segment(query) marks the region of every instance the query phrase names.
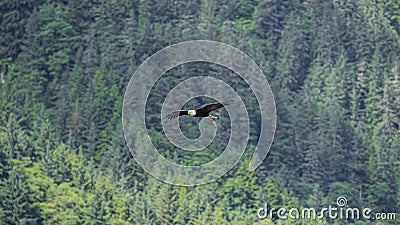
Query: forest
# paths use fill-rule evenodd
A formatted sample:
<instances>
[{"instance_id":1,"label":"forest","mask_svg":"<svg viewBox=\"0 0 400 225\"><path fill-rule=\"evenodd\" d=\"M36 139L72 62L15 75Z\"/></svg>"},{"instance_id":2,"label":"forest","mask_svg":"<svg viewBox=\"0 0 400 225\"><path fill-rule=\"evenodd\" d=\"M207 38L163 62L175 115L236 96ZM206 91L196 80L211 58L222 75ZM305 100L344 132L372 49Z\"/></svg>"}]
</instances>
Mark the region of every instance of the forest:
<instances>
[{"instance_id":1,"label":"forest","mask_svg":"<svg viewBox=\"0 0 400 225\"><path fill-rule=\"evenodd\" d=\"M270 208L312 208L337 207L337 199L342 196L348 200L345 207L371 208L374 213L395 213L400 216L400 2L396 0L81 0L0 0L0 224L66 224L115 224L300 224L399 224L399 218L390 220L342 218L280 219L275 215L261 220L256 212L267 203ZM178 66L169 71L157 82L149 97L146 118L151 140L161 151L164 157L182 164L193 165L210 161L222 153L229 137L229 129L222 129L208 148L195 154L180 151L165 138L160 122L160 108L169 90L180 82L193 75L219 78L232 86L242 98L250 115L250 140L244 156L236 166L221 178L207 184L188 187L171 185L155 179L141 168L132 156L124 138L121 119L124 94L129 81L136 70L149 56L170 45L191 40L212 40L232 45L249 55L262 70L270 85L276 102L277 122L275 136L267 157L256 171L249 171L248 166L260 129L260 112L254 95L243 80L230 78L235 73L221 66L201 62ZM183 117L182 129L192 139L199 135L197 121ZM208 98L195 98L186 105L193 107L210 102ZM226 126L227 118L217 121L222 126Z\"/></svg>"}]
</instances>

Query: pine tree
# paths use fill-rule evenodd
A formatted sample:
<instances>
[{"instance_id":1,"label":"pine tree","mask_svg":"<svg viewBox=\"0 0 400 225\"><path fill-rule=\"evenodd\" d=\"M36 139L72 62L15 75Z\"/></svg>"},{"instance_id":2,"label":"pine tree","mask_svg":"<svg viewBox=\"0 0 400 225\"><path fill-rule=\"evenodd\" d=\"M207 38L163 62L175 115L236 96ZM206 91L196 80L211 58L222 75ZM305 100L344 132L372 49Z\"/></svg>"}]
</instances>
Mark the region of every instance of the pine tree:
<instances>
[{"instance_id":1,"label":"pine tree","mask_svg":"<svg viewBox=\"0 0 400 225\"><path fill-rule=\"evenodd\" d=\"M15 159L10 159L9 167L3 173L2 179L0 181L0 190L1 188L0 197L0 207L4 216L2 219L3 222L7 224L34 224L40 221L37 213L31 205L34 200L29 188L26 175L22 169L32 162L26 157L19 160Z\"/></svg>"},{"instance_id":2,"label":"pine tree","mask_svg":"<svg viewBox=\"0 0 400 225\"><path fill-rule=\"evenodd\" d=\"M173 224L175 217L176 219L176 214L178 206L177 203L178 198L177 194L176 187L169 184L162 183L157 196L155 200L154 198L155 209L155 213L157 218L157 222L161 224Z\"/></svg>"},{"instance_id":3,"label":"pine tree","mask_svg":"<svg viewBox=\"0 0 400 225\"><path fill-rule=\"evenodd\" d=\"M77 188L73 187L67 183L62 183L53 187L49 188L46 194L46 201L38 204L40 208L40 213L44 223L69 224L81 224L83 220L83 212L85 203L81 196L79 196L79 192Z\"/></svg>"},{"instance_id":4,"label":"pine tree","mask_svg":"<svg viewBox=\"0 0 400 225\"><path fill-rule=\"evenodd\" d=\"M0 53L0 59L11 57L13 59L17 58L18 54L21 52L21 48L23 36L25 32L25 26L29 21L28 19L34 8L41 5L45 1L2 1L0 4L1 13L0 22L0 32L2 35L0 38L0 44L2 47Z\"/></svg>"}]
</instances>

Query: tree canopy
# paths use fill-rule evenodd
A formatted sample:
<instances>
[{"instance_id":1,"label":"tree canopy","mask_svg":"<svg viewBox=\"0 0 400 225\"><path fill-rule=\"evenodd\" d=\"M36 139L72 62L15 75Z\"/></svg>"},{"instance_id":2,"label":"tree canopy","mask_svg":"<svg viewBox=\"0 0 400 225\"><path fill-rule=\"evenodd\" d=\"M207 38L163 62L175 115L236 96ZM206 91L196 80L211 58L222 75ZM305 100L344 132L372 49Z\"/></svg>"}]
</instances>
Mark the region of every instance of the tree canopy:
<instances>
[{"instance_id":1,"label":"tree canopy","mask_svg":"<svg viewBox=\"0 0 400 225\"><path fill-rule=\"evenodd\" d=\"M0 7L0 224L375 224L376 221L322 218L315 220L278 220L274 217L260 220L256 211L266 203L273 207L313 207L320 209L329 205L336 206L337 197L346 196L349 207L372 208L374 212L399 213L400 206L400 2L395 0L240 0L236 1L198 0L146 0L118 1L112 0L62 1L2 0ZM277 130L271 150L262 165L254 173L247 170L251 154L246 154L237 166L221 178L209 184L192 187L171 186L151 177L133 159L125 142L121 122L123 94L133 73L146 58L168 45L195 39L220 41L241 49L259 65L271 85L277 106ZM149 98L147 121L151 138L163 156L178 163L193 165L208 162L219 155L226 144L229 130L221 118L219 135L207 149L195 154L183 151L170 144L163 133L159 118L162 102L171 88L191 75L215 77L229 83L241 96L251 113L250 120L252 138L260 132L260 114L254 94L249 91L248 84L226 68L208 63L198 62L173 68L158 81ZM188 120L181 126L191 138L198 136L197 120ZM199 98L187 103L196 106L210 100ZM251 138L247 152L252 152L258 139ZM397 221L377 221L382 224L393 224Z\"/></svg>"}]
</instances>

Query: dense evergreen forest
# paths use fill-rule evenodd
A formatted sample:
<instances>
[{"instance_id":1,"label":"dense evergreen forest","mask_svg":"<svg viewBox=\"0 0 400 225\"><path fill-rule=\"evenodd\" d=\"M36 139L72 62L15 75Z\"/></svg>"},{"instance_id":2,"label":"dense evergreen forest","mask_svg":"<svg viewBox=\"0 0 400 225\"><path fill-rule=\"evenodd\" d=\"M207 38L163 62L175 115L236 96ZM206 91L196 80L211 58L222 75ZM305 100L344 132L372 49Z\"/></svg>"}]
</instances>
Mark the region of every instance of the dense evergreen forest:
<instances>
[{"instance_id":1,"label":"dense evergreen forest","mask_svg":"<svg viewBox=\"0 0 400 225\"><path fill-rule=\"evenodd\" d=\"M396 0L176 0L63 0L0 0L0 224L298 224L399 224L399 221L384 221L322 218L313 220L267 218L260 221L256 211L266 203L271 207L314 207L318 209L336 204L338 196L346 196L349 207L370 208L375 212L400 212L400 2ZM123 135L121 120L123 95L133 73L146 58L168 45L195 39L222 41L244 51L261 67L271 86L277 106L277 128L274 142L263 164L252 173L247 168L256 140L252 139L244 157L229 173L212 183L193 187L174 186L158 181L141 169L130 154ZM149 111L156 112L146 117L151 129L151 140L162 149L163 156L188 164L206 162L219 155L226 142L222 132L206 152L194 156L182 154L166 140L160 128L160 106L169 89L184 79L184 74L198 74L223 78L232 75L224 67L203 63L176 67L159 80L150 97ZM254 96L242 80L228 80L241 95L250 112L255 112L251 120L251 133L259 132L259 114ZM190 134L198 135L197 127L187 119L187 126L181 127ZM189 102L194 106L206 101L201 100Z\"/></svg>"}]
</instances>

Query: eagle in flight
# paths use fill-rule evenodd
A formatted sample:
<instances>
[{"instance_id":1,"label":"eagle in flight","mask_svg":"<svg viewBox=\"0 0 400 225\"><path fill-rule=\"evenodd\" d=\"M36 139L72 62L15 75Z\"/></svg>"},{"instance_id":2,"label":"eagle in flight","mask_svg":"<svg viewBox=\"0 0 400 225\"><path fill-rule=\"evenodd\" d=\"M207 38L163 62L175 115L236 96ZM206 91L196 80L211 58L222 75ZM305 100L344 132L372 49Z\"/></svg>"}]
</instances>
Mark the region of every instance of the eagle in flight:
<instances>
[{"instance_id":1,"label":"eagle in flight","mask_svg":"<svg viewBox=\"0 0 400 225\"><path fill-rule=\"evenodd\" d=\"M213 103L205 105L200 108L199 108L192 110L177 110L173 112L166 115L164 116L168 119L173 119L177 117L185 115L189 115L195 117L213 118L217 119L217 117L209 114L210 112L223 107L227 105L231 104L231 102L215 102L217 103Z\"/></svg>"}]
</instances>

